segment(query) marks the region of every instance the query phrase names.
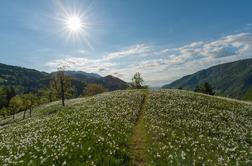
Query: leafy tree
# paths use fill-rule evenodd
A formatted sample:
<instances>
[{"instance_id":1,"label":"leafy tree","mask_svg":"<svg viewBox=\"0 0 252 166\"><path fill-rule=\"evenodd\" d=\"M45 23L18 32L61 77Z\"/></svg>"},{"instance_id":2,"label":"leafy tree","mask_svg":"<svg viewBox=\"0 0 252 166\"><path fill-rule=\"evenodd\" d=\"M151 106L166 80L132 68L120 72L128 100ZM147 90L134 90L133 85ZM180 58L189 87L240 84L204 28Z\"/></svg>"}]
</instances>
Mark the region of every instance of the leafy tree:
<instances>
[{"instance_id":1,"label":"leafy tree","mask_svg":"<svg viewBox=\"0 0 252 166\"><path fill-rule=\"evenodd\" d=\"M65 99L68 98L72 98L70 97L75 96L75 89L72 87L71 82L71 77L65 75L64 68L62 67L63 68L58 68L58 71L53 78L50 83L50 87L52 91L52 95L53 94L57 97L61 99L62 103L62 106L65 106Z\"/></svg>"},{"instance_id":2,"label":"leafy tree","mask_svg":"<svg viewBox=\"0 0 252 166\"><path fill-rule=\"evenodd\" d=\"M9 113L9 109L8 109L5 107L4 107L0 109L0 115L4 117L5 119L6 117Z\"/></svg>"},{"instance_id":3,"label":"leafy tree","mask_svg":"<svg viewBox=\"0 0 252 166\"><path fill-rule=\"evenodd\" d=\"M101 85L99 84L88 84L85 89L84 91L84 95L89 96L95 95L101 93L105 92L108 90L106 89Z\"/></svg>"},{"instance_id":4,"label":"leafy tree","mask_svg":"<svg viewBox=\"0 0 252 166\"><path fill-rule=\"evenodd\" d=\"M10 107L12 111L13 119L15 119L15 113L16 113L22 110L23 108L23 101L21 97L19 96L15 96L11 98L9 107Z\"/></svg>"},{"instance_id":5,"label":"leafy tree","mask_svg":"<svg viewBox=\"0 0 252 166\"><path fill-rule=\"evenodd\" d=\"M199 85L196 86L194 91L197 92L201 92L203 88Z\"/></svg>"},{"instance_id":6,"label":"leafy tree","mask_svg":"<svg viewBox=\"0 0 252 166\"><path fill-rule=\"evenodd\" d=\"M6 95L7 105L8 108L9 104L9 103L12 97L14 97L16 95L15 90L13 87L6 87Z\"/></svg>"},{"instance_id":7,"label":"leafy tree","mask_svg":"<svg viewBox=\"0 0 252 166\"><path fill-rule=\"evenodd\" d=\"M212 95L216 94L215 93L212 87L209 83L205 82L204 85L206 94Z\"/></svg>"},{"instance_id":8,"label":"leafy tree","mask_svg":"<svg viewBox=\"0 0 252 166\"><path fill-rule=\"evenodd\" d=\"M136 73L135 73L132 79L131 87L129 88L136 89L142 89L147 87L143 86L142 85L144 81L143 78L142 78L140 73L138 72Z\"/></svg>"},{"instance_id":9,"label":"leafy tree","mask_svg":"<svg viewBox=\"0 0 252 166\"><path fill-rule=\"evenodd\" d=\"M0 88L0 109L4 107L6 107L7 103L6 92L5 88Z\"/></svg>"},{"instance_id":10,"label":"leafy tree","mask_svg":"<svg viewBox=\"0 0 252 166\"><path fill-rule=\"evenodd\" d=\"M54 89L49 87L47 88L39 89L37 93L37 94L39 98L37 99L40 104L50 102L57 100L57 98L58 98Z\"/></svg>"},{"instance_id":11,"label":"leafy tree","mask_svg":"<svg viewBox=\"0 0 252 166\"><path fill-rule=\"evenodd\" d=\"M35 106L36 106L37 102L37 97L34 95L30 93L31 94L26 94L22 96L23 101L23 105L24 109L23 119L25 119L26 114L26 110L27 112L29 109L29 114L30 118L32 115L32 111Z\"/></svg>"},{"instance_id":12,"label":"leafy tree","mask_svg":"<svg viewBox=\"0 0 252 166\"><path fill-rule=\"evenodd\" d=\"M10 99L15 96L15 91L13 87L4 87L0 89L0 109L4 107L8 107L9 105Z\"/></svg>"},{"instance_id":13,"label":"leafy tree","mask_svg":"<svg viewBox=\"0 0 252 166\"><path fill-rule=\"evenodd\" d=\"M212 95L216 94L215 93L211 85L207 82L204 83L196 86L194 91L196 92Z\"/></svg>"}]
</instances>

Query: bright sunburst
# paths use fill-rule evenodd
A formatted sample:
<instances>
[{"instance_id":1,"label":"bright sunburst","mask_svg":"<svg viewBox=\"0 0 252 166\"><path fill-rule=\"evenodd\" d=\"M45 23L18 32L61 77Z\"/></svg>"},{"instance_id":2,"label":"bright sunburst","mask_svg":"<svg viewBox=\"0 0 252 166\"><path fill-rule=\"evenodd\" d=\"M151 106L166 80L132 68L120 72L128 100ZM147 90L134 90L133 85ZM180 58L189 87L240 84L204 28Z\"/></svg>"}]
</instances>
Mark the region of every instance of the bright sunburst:
<instances>
[{"instance_id":1,"label":"bright sunburst","mask_svg":"<svg viewBox=\"0 0 252 166\"><path fill-rule=\"evenodd\" d=\"M90 27L90 23L87 15L88 13L88 11L87 10L83 10L81 9L81 5L63 5L62 1L56 1L59 10L58 11L57 17L55 17L58 22L59 22L60 30L62 32L66 35L67 39L66 37L67 40L77 42L84 41L89 48L93 48L92 47L89 41L89 37L88 30ZM87 9L90 9L88 6Z\"/></svg>"},{"instance_id":2,"label":"bright sunburst","mask_svg":"<svg viewBox=\"0 0 252 166\"><path fill-rule=\"evenodd\" d=\"M71 32L77 32L81 31L81 28L82 30L84 24L83 23L81 19L82 18L80 18L77 16L68 16L70 17L66 18L66 25L67 29Z\"/></svg>"}]
</instances>

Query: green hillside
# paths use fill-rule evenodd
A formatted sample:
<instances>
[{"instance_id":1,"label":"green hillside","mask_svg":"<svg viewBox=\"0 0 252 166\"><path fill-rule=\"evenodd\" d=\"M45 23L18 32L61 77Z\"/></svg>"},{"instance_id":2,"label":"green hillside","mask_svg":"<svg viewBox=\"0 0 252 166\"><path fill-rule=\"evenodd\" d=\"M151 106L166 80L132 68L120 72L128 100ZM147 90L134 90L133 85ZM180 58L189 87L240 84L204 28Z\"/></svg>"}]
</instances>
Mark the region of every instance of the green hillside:
<instances>
[{"instance_id":1,"label":"green hillside","mask_svg":"<svg viewBox=\"0 0 252 166\"><path fill-rule=\"evenodd\" d=\"M57 102L35 109L33 118L4 126L0 131L0 165L95 165L204 165L252 165L252 113L251 104L234 100L209 96L186 91L176 90L165 90L153 92L138 90L132 90L130 91L118 91L105 93L92 97L69 100L66 107L61 107Z\"/></svg>"},{"instance_id":2,"label":"green hillside","mask_svg":"<svg viewBox=\"0 0 252 166\"><path fill-rule=\"evenodd\" d=\"M14 66L2 64L0 62L0 86L6 85L15 87L15 89L19 92L26 92L34 90L40 88L45 87L46 85L43 81L43 79L47 77L50 74L43 72L41 72L36 70L30 69Z\"/></svg>"},{"instance_id":3,"label":"green hillside","mask_svg":"<svg viewBox=\"0 0 252 166\"><path fill-rule=\"evenodd\" d=\"M45 88L49 86L49 83L52 78L57 72L48 73L26 68L16 66L8 65L0 63L0 88L3 86L10 86L14 87L17 93L20 94L35 91L41 88ZM100 84L109 91L126 89L128 86L128 84L122 80L116 77L110 75L103 77L97 74L93 73L89 73L78 71L65 71L65 75L67 75L71 77L72 78L71 82L74 87L76 88L78 96L82 94L84 89L87 84L93 83Z\"/></svg>"},{"instance_id":4,"label":"green hillside","mask_svg":"<svg viewBox=\"0 0 252 166\"><path fill-rule=\"evenodd\" d=\"M195 73L184 77L167 85L163 86L163 88L181 88L189 90L194 90L196 86L200 84L205 82L209 82L214 88L217 92L225 95L231 97L241 99L251 99L252 93L249 91L252 87L252 59L248 59L244 60L241 60L234 62L218 65Z\"/></svg>"}]
</instances>

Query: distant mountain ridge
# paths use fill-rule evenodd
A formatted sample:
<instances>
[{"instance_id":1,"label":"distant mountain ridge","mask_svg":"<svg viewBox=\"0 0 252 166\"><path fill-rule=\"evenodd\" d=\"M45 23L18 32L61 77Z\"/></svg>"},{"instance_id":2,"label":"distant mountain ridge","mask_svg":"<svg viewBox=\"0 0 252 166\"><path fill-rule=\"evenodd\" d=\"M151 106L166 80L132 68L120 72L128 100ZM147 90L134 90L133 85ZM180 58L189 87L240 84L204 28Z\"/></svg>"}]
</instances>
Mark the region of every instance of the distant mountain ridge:
<instances>
[{"instance_id":1,"label":"distant mountain ridge","mask_svg":"<svg viewBox=\"0 0 252 166\"><path fill-rule=\"evenodd\" d=\"M182 88L188 90L194 90L197 85L205 82L209 82L219 94L224 94L222 95L240 99L252 99L252 59L244 59L246 60L241 60L233 62L218 65L202 70L190 75L185 76L175 81L170 84L164 85L163 88Z\"/></svg>"},{"instance_id":2,"label":"distant mountain ridge","mask_svg":"<svg viewBox=\"0 0 252 166\"><path fill-rule=\"evenodd\" d=\"M9 86L14 86L17 91L21 93L22 92L28 92L39 89L40 88L44 88L48 86L51 78L56 72L49 73L37 71L38 70L31 69L15 66L8 65L0 63L0 86L8 85ZM83 90L86 85L90 83L97 83L102 85L107 89L110 91L122 89L126 89L128 86L128 84L122 80L118 78L113 76L109 76L103 77L98 74L94 73L89 73L81 71L65 71L65 74L72 77L73 79L72 84L77 88L78 94L82 93Z\"/></svg>"},{"instance_id":3,"label":"distant mountain ridge","mask_svg":"<svg viewBox=\"0 0 252 166\"><path fill-rule=\"evenodd\" d=\"M33 69L29 69L21 67L8 65L0 63L0 86L3 85L15 86L15 89L17 89L20 91L25 91L25 92L34 90L35 89L41 88L45 87L45 83L42 80L47 77L49 76L49 74L45 72L41 72Z\"/></svg>"},{"instance_id":4,"label":"distant mountain ridge","mask_svg":"<svg viewBox=\"0 0 252 166\"><path fill-rule=\"evenodd\" d=\"M81 71L73 71L67 70L69 71L65 71L65 74L73 77L81 79L82 77L89 78L100 78L103 77L98 74L94 73L89 73Z\"/></svg>"}]
</instances>

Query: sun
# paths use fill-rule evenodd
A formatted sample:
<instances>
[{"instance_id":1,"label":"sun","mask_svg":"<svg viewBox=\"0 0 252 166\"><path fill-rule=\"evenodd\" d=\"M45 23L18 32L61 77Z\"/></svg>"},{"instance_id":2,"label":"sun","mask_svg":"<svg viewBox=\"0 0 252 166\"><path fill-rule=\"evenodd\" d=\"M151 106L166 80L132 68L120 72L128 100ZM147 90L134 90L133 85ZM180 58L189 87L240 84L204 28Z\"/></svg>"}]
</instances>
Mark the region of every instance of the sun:
<instances>
[{"instance_id":1,"label":"sun","mask_svg":"<svg viewBox=\"0 0 252 166\"><path fill-rule=\"evenodd\" d=\"M58 0L53 2L57 3L56 4L56 6L55 15L52 17L55 22L57 25L57 30L55 33L63 34L65 36L63 36L66 42L70 42L75 45L79 45L83 46L83 41L88 48L93 49L93 48L90 41L90 32L93 28L93 22L91 23L90 15L92 14L92 9L91 4L87 4L84 10L84 7L82 7L82 4L78 4L78 2L70 1L66 4L62 3L65 1ZM74 2L72 3L69 2Z\"/></svg>"},{"instance_id":2,"label":"sun","mask_svg":"<svg viewBox=\"0 0 252 166\"><path fill-rule=\"evenodd\" d=\"M73 33L76 33L81 31L84 27L83 28L84 23L82 21L80 17L76 16L68 16L65 21L65 25L67 30Z\"/></svg>"}]
</instances>

